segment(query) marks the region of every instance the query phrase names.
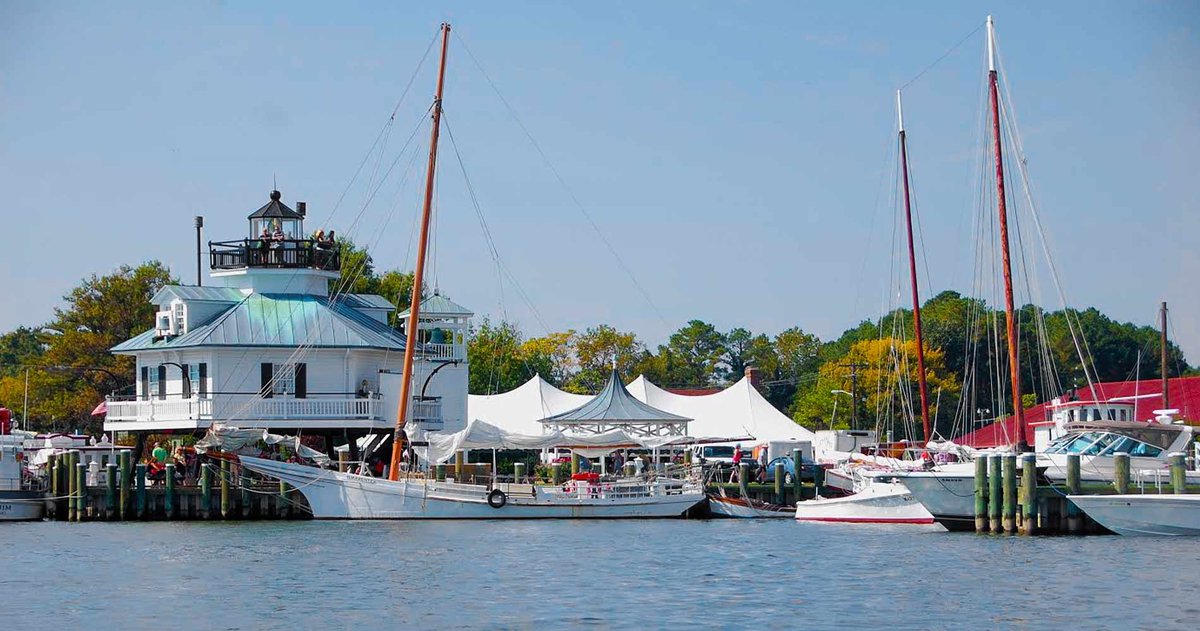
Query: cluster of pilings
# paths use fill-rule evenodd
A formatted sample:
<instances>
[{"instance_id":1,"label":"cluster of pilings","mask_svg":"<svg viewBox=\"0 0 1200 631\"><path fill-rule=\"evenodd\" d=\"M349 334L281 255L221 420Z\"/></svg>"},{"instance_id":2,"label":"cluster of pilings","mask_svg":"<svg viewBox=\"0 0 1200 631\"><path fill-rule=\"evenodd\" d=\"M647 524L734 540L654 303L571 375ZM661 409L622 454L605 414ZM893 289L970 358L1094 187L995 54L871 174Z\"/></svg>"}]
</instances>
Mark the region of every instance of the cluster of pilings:
<instances>
[{"instance_id":1,"label":"cluster of pilings","mask_svg":"<svg viewBox=\"0 0 1200 631\"><path fill-rule=\"evenodd\" d=\"M718 478L708 483L707 488L713 490L723 489L728 495L756 500L771 504L790 506L799 501L809 500L819 496L824 484L824 469L817 467L814 471L814 479L810 484L802 481L803 464L800 449L794 449L792 453L793 474L791 484L787 483L786 465L781 462L776 462L773 468L772 483L764 484L751 482L750 464L746 462L739 463L736 469L736 481L724 482ZM690 453L685 452L685 464L691 464Z\"/></svg>"},{"instance_id":2,"label":"cluster of pilings","mask_svg":"<svg viewBox=\"0 0 1200 631\"><path fill-rule=\"evenodd\" d=\"M193 484L178 484L174 464L167 464L161 485L147 485L147 464L132 465L129 451L119 452L117 462L107 462L98 475L98 484L88 484L88 472L76 450L50 456L47 464L49 496L45 499L48 516L52 519L67 521L185 520L231 519L306 519L310 514L303 496L283 482L266 482L252 479L248 472L229 460L214 460L200 465L198 480Z\"/></svg>"},{"instance_id":3,"label":"cluster of pilings","mask_svg":"<svg viewBox=\"0 0 1200 631\"><path fill-rule=\"evenodd\" d=\"M1087 494L1129 494L1131 487L1130 455L1126 453L1114 454L1114 473L1112 481L1082 483L1080 474L1081 458L1079 454L1068 454L1065 485L1050 483L1038 475L1036 454L1026 453L1019 456L1015 454L995 454L979 457L975 462L975 529L977 533L1015 534L1090 534L1107 532L1079 509L1067 496ZM1166 488L1156 486L1148 492L1187 493L1185 454L1172 452L1168 458L1171 485ZM1140 484L1137 492L1147 492L1145 485Z\"/></svg>"}]
</instances>

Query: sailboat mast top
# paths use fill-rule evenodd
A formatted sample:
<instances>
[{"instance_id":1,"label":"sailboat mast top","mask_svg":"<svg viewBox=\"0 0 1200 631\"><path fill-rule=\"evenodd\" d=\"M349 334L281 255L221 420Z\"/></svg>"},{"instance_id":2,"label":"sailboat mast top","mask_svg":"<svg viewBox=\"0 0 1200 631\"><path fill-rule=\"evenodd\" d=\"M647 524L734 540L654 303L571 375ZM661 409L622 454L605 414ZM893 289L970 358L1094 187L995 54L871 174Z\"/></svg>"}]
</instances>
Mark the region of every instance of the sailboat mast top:
<instances>
[{"instance_id":1,"label":"sailboat mast top","mask_svg":"<svg viewBox=\"0 0 1200 631\"><path fill-rule=\"evenodd\" d=\"M916 347L918 380L921 408L923 439L928 442L932 436L932 431L929 414L928 391L926 380L925 363L919 293L918 289L911 207L906 135L903 125L901 91L897 89L897 112L900 129L898 133L900 146L901 174L903 184L904 204L907 233L908 254L914 319L914 328Z\"/></svg>"},{"instance_id":2,"label":"sailboat mast top","mask_svg":"<svg viewBox=\"0 0 1200 631\"><path fill-rule=\"evenodd\" d=\"M411 298L411 304L406 329L406 343L403 364L403 373L389 473L389 480L398 480L400 457L405 447L406 438L403 431L407 421L407 413L410 406L412 394L414 353L418 342L419 315L432 206L445 73L450 25L444 22L441 26L442 44L436 89L432 112L432 127L420 232Z\"/></svg>"},{"instance_id":3,"label":"sailboat mast top","mask_svg":"<svg viewBox=\"0 0 1200 631\"><path fill-rule=\"evenodd\" d=\"M989 15L986 20L987 30L987 48L988 56L989 72L995 72L996 70L995 58L994 25L992 16Z\"/></svg>"},{"instance_id":4,"label":"sailboat mast top","mask_svg":"<svg viewBox=\"0 0 1200 631\"><path fill-rule=\"evenodd\" d=\"M1162 388L1162 409L1170 409L1169 400L1168 353L1167 322L1168 309L1167 304L1164 300L1161 305L1160 355L1161 386Z\"/></svg>"}]
</instances>

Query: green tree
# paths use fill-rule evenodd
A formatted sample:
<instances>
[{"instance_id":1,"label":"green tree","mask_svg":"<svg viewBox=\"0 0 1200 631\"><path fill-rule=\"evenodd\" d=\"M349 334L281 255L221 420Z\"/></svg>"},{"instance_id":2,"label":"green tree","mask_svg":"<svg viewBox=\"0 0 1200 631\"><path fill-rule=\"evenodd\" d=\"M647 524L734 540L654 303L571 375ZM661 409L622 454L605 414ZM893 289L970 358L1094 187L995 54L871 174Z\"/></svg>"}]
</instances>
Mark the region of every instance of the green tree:
<instances>
[{"instance_id":1,"label":"green tree","mask_svg":"<svg viewBox=\"0 0 1200 631\"><path fill-rule=\"evenodd\" d=\"M725 337L712 325L699 320L693 320L670 336L666 346L670 349L672 361L676 362L672 377L676 384L698 386L717 383L720 377L717 368L725 351Z\"/></svg>"},{"instance_id":2,"label":"green tree","mask_svg":"<svg viewBox=\"0 0 1200 631\"><path fill-rule=\"evenodd\" d=\"M22 326L13 331L0 336L0 376L11 376L23 373L22 366L38 364L45 350L43 343L35 329Z\"/></svg>"},{"instance_id":3,"label":"green tree","mask_svg":"<svg viewBox=\"0 0 1200 631\"><path fill-rule=\"evenodd\" d=\"M523 342L521 334L515 326L506 322L494 324L485 317L480 324L474 327L467 349L468 362L471 368L469 372L469 393L474 394L492 394L509 391L519 386L536 373L525 363L521 348Z\"/></svg>"},{"instance_id":4,"label":"green tree","mask_svg":"<svg viewBox=\"0 0 1200 631\"><path fill-rule=\"evenodd\" d=\"M574 337L574 352L578 370L566 384L566 389L573 392L586 393L595 393L607 382L614 365L621 377L627 377L635 370L645 351L644 345L637 339L635 333L618 331L610 325L602 324Z\"/></svg>"}]
</instances>

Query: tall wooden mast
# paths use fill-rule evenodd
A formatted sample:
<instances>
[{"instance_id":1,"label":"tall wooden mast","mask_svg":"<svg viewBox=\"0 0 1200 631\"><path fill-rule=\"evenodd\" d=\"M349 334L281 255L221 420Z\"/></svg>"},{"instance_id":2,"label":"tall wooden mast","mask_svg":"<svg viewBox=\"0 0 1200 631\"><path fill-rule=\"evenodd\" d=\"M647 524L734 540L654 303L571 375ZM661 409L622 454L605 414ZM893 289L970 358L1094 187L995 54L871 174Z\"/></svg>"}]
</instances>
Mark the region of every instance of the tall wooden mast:
<instances>
[{"instance_id":1,"label":"tall wooden mast","mask_svg":"<svg viewBox=\"0 0 1200 631\"><path fill-rule=\"evenodd\" d=\"M919 294L918 288L910 198L910 189L907 159L906 136L903 119L901 91L897 89L897 113L899 125L899 137L901 168L903 187L911 286L911 291L913 306L919 390L920 395L923 435L925 442L932 437L929 411Z\"/></svg>"},{"instance_id":2,"label":"tall wooden mast","mask_svg":"<svg viewBox=\"0 0 1200 631\"><path fill-rule=\"evenodd\" d=\"M405 447L405 435L403 431L406 425L412 390L414 354L418 341L420 303L433 197L444 83L447 55L448 40L451 28L448 23L442 23L442 43L435 97L432 109L432 124L430 146L418 249L412 289L411 304L406 331L407 336L403 362L403 375L388 479L398 480L400 456Z\"/></svg>"},{"instance_id":3,"label":"tall wooden mast","mask_svg":"<svg viewBox=\"0 0 1200 631\"><path fill-rule=\"evenodd\" d=\"M1164 300L1161 305L1160 357L1160 364L1162 395L1162 409L1169 409L1168 349L1167 326L1167 304Z\"/></svg>"},{"instance_id":4,"label":"tall wooden mast","mask_svg":"<svg viewBox=\"0 0 1200 631\"><path fill-rule=\"evenodd\" d=\"M1013 409L1013 415L1016 420L1017 448L1019 452L1029 451L1023 411L1017 334L1015 316L1009 246L999 105L993 19L987 16L987 35L989 74L989 85L998 205L999 226L1002 256L1002 264L1005 292L1006 326Z\"/></svg>"}]
</instances>

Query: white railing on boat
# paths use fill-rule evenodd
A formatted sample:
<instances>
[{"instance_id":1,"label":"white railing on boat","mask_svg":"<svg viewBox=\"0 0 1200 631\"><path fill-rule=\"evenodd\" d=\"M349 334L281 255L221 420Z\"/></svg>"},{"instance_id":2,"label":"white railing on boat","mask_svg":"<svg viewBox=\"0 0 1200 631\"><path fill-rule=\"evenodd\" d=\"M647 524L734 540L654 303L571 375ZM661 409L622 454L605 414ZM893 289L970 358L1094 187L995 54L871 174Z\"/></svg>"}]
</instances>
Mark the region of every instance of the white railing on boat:
<instances>
[{"instance_id":1,"label":"white railing on boat","mask_svg":"<svg viewBox=\"0 0 1200 631\"><path fill-rule=\"evenodd\" d=\"M285 419L359 419L378 420L384 418L380 398L328 397L296 398L262 398L255 395L220 395L214 398L202 397L121 401L111 400L107 402L106 422L132 422L202 420Z\"/></svg>"}]
</instances>

